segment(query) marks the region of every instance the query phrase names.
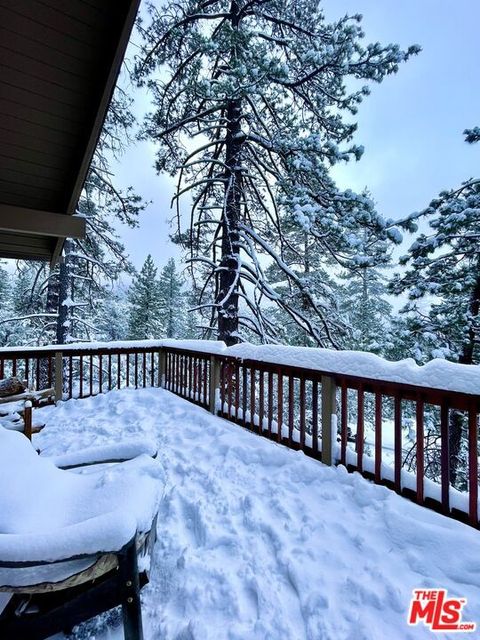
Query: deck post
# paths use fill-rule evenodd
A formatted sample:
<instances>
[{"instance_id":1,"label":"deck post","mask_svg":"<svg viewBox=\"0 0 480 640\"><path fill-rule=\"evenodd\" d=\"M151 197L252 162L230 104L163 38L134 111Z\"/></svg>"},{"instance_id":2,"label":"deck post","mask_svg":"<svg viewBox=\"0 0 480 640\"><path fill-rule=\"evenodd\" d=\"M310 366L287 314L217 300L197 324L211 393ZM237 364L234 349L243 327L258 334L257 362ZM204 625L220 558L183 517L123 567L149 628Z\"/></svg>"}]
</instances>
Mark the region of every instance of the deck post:
<instances>
[{"instance_id":1,"label":"deck post","mask_svg":"<svg viewBox=\"0 0 480 640\"><path fill-rule=\"evenodd\" d=\"M220 362L214 355L210 355L210 368L209 391L209 408L210 412L216 415L217 411L216 404L217 396L217 392L220 388Z\"/></svg>"},{"instance_id":2,"label":"deck post","mask_svg":"<svg viewBox=\"0 0 480 640\"><path fill-rule=\"evenodd\" d=\"M163 347L159 351L159 387L164 388L166 387L166 353Z\"/></svg>"},{"instance_id":3,"label":"deck post","mask_svg":"<svg viewBox=\"0 0 480 640\"><path fill-rule=\"evenodd\" d=\"M63 352L56 352L55 355L54 385L55 393L55 402L62 400L63 396Z\"/></svg>"},{"instance_id":4,"label":"deck post","mask_svg":"<svg viewBox=\"0 0 480 640\"><path fill-rule=\"evenodd\" d=\"M336 433L336 386L334 378L330 376L321 375L321 385L322 393L321 393L322 407L322 462L327 465L332 466L335 462L333 451L333 446L336 441L336 436L334 436L334 429Z\"/></svg>"}]
</instances>

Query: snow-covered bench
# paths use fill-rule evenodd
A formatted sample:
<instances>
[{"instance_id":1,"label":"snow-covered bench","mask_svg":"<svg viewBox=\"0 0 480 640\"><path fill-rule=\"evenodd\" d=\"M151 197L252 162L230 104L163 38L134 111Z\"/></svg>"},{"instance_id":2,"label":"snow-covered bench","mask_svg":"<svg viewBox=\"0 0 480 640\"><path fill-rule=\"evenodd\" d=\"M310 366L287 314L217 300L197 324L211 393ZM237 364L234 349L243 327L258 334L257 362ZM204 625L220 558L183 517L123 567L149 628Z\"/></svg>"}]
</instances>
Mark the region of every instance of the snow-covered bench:
<instances>
[{"instance_id":1,"label":"snow-covered bench","mask_svg":"<svg viewBox=\"0 0 480 640\"><path fill-rule=\"evenodd\" d=\"M59 469L61 458L53 460L38 455L24 436L17 432L0 429L0 591L15 594L0 615L0 638L24 638L40 640L118 605L122 605L126 640L138 640L142 637L139 589L148 579L149 558L155 537L156 514L164 483L162 466L148 455L143 454L125 462L83 474ZM126 443L123 447L115 444L115 451L97 451L97 459L100 463L138 452L140 446ZM76 467L80 460L71 454L63 460Z\"/></svg>"}]
</instances>

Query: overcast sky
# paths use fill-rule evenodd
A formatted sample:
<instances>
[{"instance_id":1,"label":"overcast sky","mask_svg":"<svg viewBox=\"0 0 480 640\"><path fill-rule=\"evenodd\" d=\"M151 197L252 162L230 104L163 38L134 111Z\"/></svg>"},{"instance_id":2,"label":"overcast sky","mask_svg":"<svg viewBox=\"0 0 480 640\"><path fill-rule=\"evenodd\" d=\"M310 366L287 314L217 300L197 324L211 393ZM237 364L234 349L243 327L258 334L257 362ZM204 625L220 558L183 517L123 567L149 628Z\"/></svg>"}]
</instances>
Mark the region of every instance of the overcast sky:
<instances>
[{"instance_id":1,"label":"overcast sky","mask_svg":"<svg viewBox=\"0 0 480 640\"><path fill-rule=\"evenodd\" d=\"M468 127L480 126L480 90L479 79L480 41L478 30L480 19L480 2L476 0L322 0L328 19L335 19L347 13L362 13L366 41L395 42L404 47L414 43L422 46L422 52L400 68L399 73L372 87L372 93L361 106L358 115L358 131L354 142L365 146L364 157L357 163L350 163L334 172L341 187L361 190L367 186L377 203L378 210L386 217L398 218L424 207L442 189L456 186L463 180L480 173L480 144L470 146L463 141L462 130ZM169 206L174 184L170 178L156 175L154 168L154 146L138 142L123 158L116 174L123 185L132 184L141 195L153 202L142 215L138 230L118 229L135 264L139 268L149 252L160 267L171 256L178 256L178 249L168 240L170 211ZM138 102L138 111L147 106L143 97Z\"/></svg>"}]
</instances>

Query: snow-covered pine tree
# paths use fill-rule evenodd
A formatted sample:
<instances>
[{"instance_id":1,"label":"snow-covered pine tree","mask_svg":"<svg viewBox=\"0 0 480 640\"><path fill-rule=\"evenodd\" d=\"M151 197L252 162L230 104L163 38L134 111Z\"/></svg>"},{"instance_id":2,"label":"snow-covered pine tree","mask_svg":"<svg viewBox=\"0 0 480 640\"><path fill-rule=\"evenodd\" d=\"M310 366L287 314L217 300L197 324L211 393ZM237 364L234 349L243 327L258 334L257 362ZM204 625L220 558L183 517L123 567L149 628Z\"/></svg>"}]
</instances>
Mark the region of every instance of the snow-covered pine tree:
<instances>
[{"instance_id":1,"label":"snow-covered pine tree","mask_svg":"<svg viewBox=\"0 0 480 640\"><path fill-rule=\"evenodd\" d=\"M201 316L197 310L197 302L198 296L191 282L187 282L187 287L185 296L186 312L186 317L182 329L182 334L180 337L183 339L201 339L204 334L201 321Z\"/></svg>"},{"instance_id":2,"label":"snow-covered pine tree","mask_svg":"<svg viewBox=\"0 0 480 640\"><path fill-rule=\"evenodd\" d=\"M365 326L355 327L357 321L361 323L362 314L361 299L355 309L349 307L342 282L348 278L354 291L354 282L363 282L362 289L364 301L373 293L373 273L389 264L392 242L398 243L401 239L399 232L392 227L387 230L382 224L369 193L349 194L350 203L343 202L344 213L351 212L343 219L344 228L335 240L336 254L328 250L333 233L327 234L330 238L329 242L324 241L325 235L319 232L320 222L311 219L312 207L293 206L292 213L282 216L282 224L285 240L281 259L295 277L293 278L275 262L267 271L269 281L277 279L281 284L275 287L279 312L273 312L282 322L278 325L284 333L288 334L287 343L308 346L332 346L336 348L364 348L366 343L358 341L358 334ZM371 292L365 286L370 277L372 281ZM354 224L361 218L361 232ZM352 339L357 330L357 345ZM293 322L292 314L298 314ZM378 303L379 286L376 290ZM286 341L280 333L281 342ZM382 313L387 307L382 304Z\"/></svg>"},{"instance_id":3,"label":"snow-covered pine tree","mask_svg":"<svg viewBox=\"0 0 480 640\"><path fill-rule=\"evenodd\" d=\"M480 210L480 179L466 181L460 188L443 192L420 214L428 219L431 232L420 234L400 262L408 267L404 273L396 275L391 284L392 291L398 294L407 292L409 300L402 312L411 318L410 326L417 339L416 359L423 362L433 357L442 357L465 364L476 364L480 363Z\"/></svg>"},{"instance_id":4,"label":"snow-covered pine tree","mask_svg":"<svg viewBox=\"0 0 480 640\"><path fill-rule=\"evenodd\" d=\"M403 52L397 45L362 44L361 16L344 17L333 23L326 22L319 0L183 0L150 7L150 21L139 27L144 38L143 52L135 68L139 83L149 83L156 109L147 119L143 135L159 144L156 168L179 176L174 201L177 205L179 228L178 237L190 252L190 263L202 285L200 306L205 313L210 331L217 330L218 337L230 344L239 341L244 326L263 341L277 338L262 317L264 300L278 300L263 271L265 254L297 285L321 324L329 321L310 294L281 258L286 240L281 223L281 211L298 209L300 226L304 221L333 256L338 253L337 242L362 229L364 222L360 213L356 218L353 193L339 193L328 176L329 165L361 155L362 147L344 145L350 142L356 126L350 119L369 90L356 81L381 82L387 74L396 73L399 65L420 49L414 45ZM184 231L178 201L184 193L192 196L191 215ZM291 317L305 324L301 310L293 308ZM385 235L385 222L371 221Z\"/></svg>"},{"instance_id":5,"label":"snow-covered pine tree","mask_svg":"<svg viewBox=\"0 0 480 640\"><path fill-rule=\"evenodd\" d=\"M385 275L378 269L374 267L366 267L354 273L344 273L343 276L347 283L342 286L339 292L340 303L339 307L340 313L348 324L351 332L344 344L345 348L370 352L384 356L391 347L391 326L392 306L387 299L387 285Z\"/></svg>"},{"instance_id":6,"label":"snow-covered pine tree","mask_svg":"<svg viewBox=\"0 0 480 640\"><path fill-rule=\"evenodd\" d=\"M4 268L5 264L2 260L0 263L0 298L1 302L0 309L0 346L5 346L8 344L11 337L11 333L12 327L10 327L3 321L8 317L11 312L12 302L12 281L9 272Z\"/></svg>"},{"instance_id":7,"label":"snow-covered pine tree","mask_svg":"<svg viewBox=\"0 0 480 640\"><path fill-rule=\"evenodd\" d=\"M386 269L390 266L392 243L379 238L375 230L364 226L361 247L361 254L364 258L359 262L356 244L357 236L352 236L353 244L350 248L351 256L345 260L345 267L340 276L342 283L338 291L340 316L350 329L343 346L350 349L372 352L384 356L392 347L391 333L392 307L387 298L388 293ZM368 194L364 192L365 202L365 210L373 209L374 205ZM397 244L400 236L393 239Z\"/></svg>"},{"instance_id":8,"label":"snow-covered pine tree","mask_svg":"<svg viewBox=\"0 0 480 640\"><path fill-rule=\"evenodd\" d=\"M180 338L184 333L184 326L187 321L186 295L183 290L184 282L182 275L178 273L174 259L170 258L160 274L159 281L159 286L162 308L160 318L162 324L164 328L164 334L166 338Z\"/></svg>"},{"instance_id":9,"label":"snow-covered pine tree","mask_svg":"<svg viewBox=\"0 0 480 640\"><path fill-rule=\"evenodd\" d=\"M275 334L279 342L283 344L306 346L329 345L340 348L346 335L346 325L340 316L338 306L338 284L326 267L331 262L315 249L313 238L306 232L296 234L296 242L289 236L289 246L284 248L282 259L296 278L286 277L285 270L280 268L276 262L266 269L266 277L275 293L275 304L271 304L262 314L261 320L268 330ZM325 315L329 315L328 322L320 323L318 309ZM310 298L315 302L316 310L311 307ZM251 339L256 340L253 331Z\"/></svg>"},{"instance_id":10,"label":"snow-covered pine tree","mask_svg":"<svg viewBox=\"0 0 480 640\"><path fill-rule=\"evenodd\" d=\"M425 217L432 232L420 234L400 262L408 267L404 273L396 275L391 284L392 291L398 294L407 292L409 300L403 309L411 335L415 336L415 351L413 355L420 361L425 361L433 357L441 357L464 364L480 364L480 179L469 179L456 189L441 192L426 209L409 217L404 223L405 228L414 229L415 220ZM463 446L466 425L465 416L458 412L451 412L450 426L451 482L455 483L463 464ZM470 132L465 131L467 142L475 141Z\"/></svg>"},{"instance_id":11,"label":"snow-covered pine tree","mask_svg":"<svg viewBox=\"0 0 480 640\"><path fill-rule=\"evenodd\" d=\"M128 333L128 326L129 306L126 291L117 287L112 290L108 291L106 298L102 300L102 304L98 309L98 311L94 318L97 339L103 341L113 341L126 340Z\"/></svg>"},{"instance_id":12,"label":"snow-covered pine tree","mask_svg":"<svg viewBox=\"0 0 480 640\"><path fill-rule=\"evenodd\" d=\"M56 314L47 313L45 309L46 291L48 287L45 263L37 262L27 262L19 261L12 277L13 278L10 303L5 310L2 325L5 337L5 345L12 346L20 344L29 345L36 345L42 342L48 341L49 332L54 329L56 321ZM46 341L42 339L47 336Z\"/></svg>"},{"instance_id":13,"label":"snow-covered pine tree","mask_svg":"<svg viewBox=\"0 0 480 640\"><path fill-rule=\"evenodd\" d=\"M128 292L129 308L128 339L157 339L164 336L164 327L162 322L163 304L159 283L157 276L158 271L151 256L152 255L148 255L141 270L134 278Z\"/></svg>"}]
</instances>

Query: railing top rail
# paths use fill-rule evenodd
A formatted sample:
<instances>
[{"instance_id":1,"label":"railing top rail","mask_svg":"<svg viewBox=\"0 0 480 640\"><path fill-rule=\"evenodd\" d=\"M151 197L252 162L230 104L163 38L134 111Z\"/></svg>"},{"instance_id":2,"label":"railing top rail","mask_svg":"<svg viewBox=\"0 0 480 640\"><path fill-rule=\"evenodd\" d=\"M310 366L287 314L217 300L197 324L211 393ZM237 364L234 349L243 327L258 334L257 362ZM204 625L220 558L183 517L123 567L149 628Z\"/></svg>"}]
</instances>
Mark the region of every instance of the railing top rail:
<instances>
[{"instance_id":1,"label":"railing top rail","mask_svg":"<svg viewBox=\"0 0 480 640\"><path fill-rule=\"evenodd\" d=\"M248 344L242 344L226 349L222 355L240 358L244 361L261 362L306 371L313 371L340 378L348 378L352 381L369 381L373 384L392 384L405 388L463 394L472 397L480 396L480 366L459 364L440 359L435 359L421 366L416 364L412 358L398 361L389 361L374 354L365 352L341 351L303 347L294 347L274 345L257 346Z\"/></svg>"},{"instance_id":2,"label":"railing top rail","mask_svg":"<svg viewBox=\"0 0 480 640\"><path fill-rule=\"evenodd\" d=\"M394 397L398 395L402 400L416 401L421 400L425 403L439 406L446 402L451 409L467 410L474 409L480 412L480 394L474 394L428 387L379 379L373 379L355 375L341 374L329 371L316 370L289 365L275 364L257 360L243 360L229 356L220 356L226 361L238 361L243 363L246 367L268 372L279 373L286 375L290 374L294 377L321 382L322 377L327 376L334 379L336 385L341 386L343 382L348 389L361 390L366 393L379 393L383 396Z\"/></svg>"},{"instance_id":3,"label":"railing top rail","mask_svg":"<svg viewBox=\"0 0 480 640\"><path fill-rule=\"evenodd\" d=\"M202 357L214 355L223 359L232 359L257 368L282 370L312 378L324 375L334 377L339 385L343 381L351 388L357 388L361 385L365 391L380 391L386 395L394 395L399 391L403 398L415 400L421 395L427 403L439 404L446 399L456 399L455 406L460 402L462 407L469 408L480 403L480 366L458 364L438 359L421 366L409 359L396 362L388 361L376 355L368 353L310 348L269 345L260 346L243 344L227 348L223 342L194 340L165 340L152 340L79 343L33 347L0 348L0 360L48 357L60 352L71 356L132 353L146 353L164 348L168 350Z\"/></svg>"},{"instance_id":4,"label":"railing top rail","mask_svg":"<svg viewBox=\"0 0 480 640\"><path fill-rule=\"evenodd\" d=\"M117 352L138 351L142 350L149 351L162 348L176 348L214 355L225 351L226 347L224 343L215 341L183 340L162 339L158 340L133 340L102 342L82 342L28 347L24 346L0 348L0 359L46 356L58 352L79 354L83 353L115 351Z\"/></svg>"}]
</instances>

